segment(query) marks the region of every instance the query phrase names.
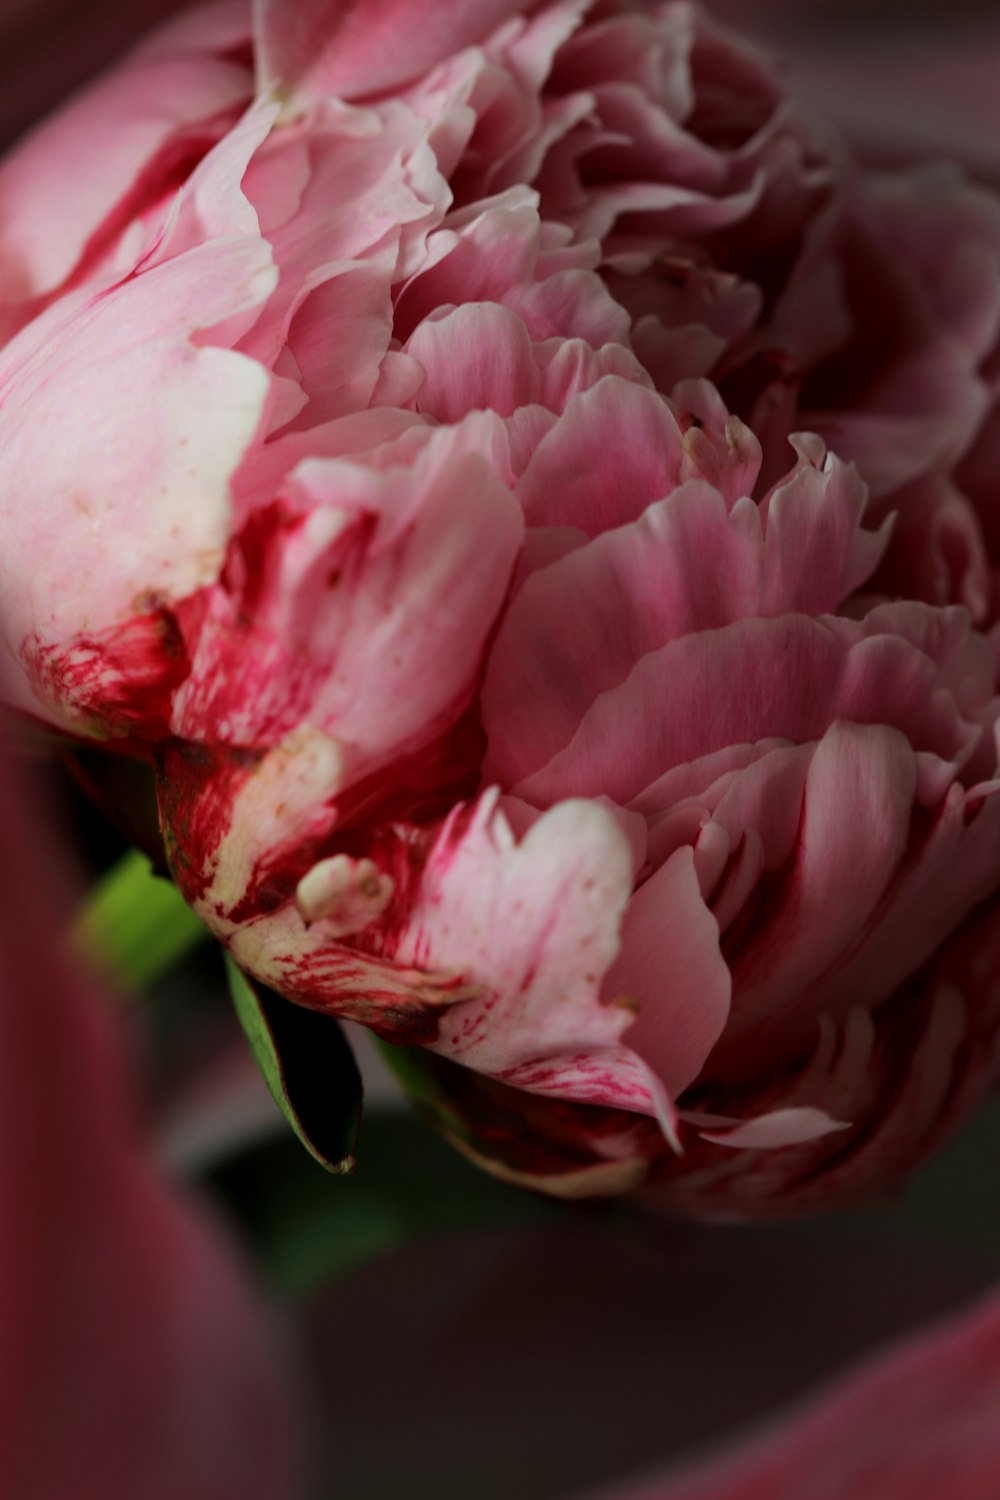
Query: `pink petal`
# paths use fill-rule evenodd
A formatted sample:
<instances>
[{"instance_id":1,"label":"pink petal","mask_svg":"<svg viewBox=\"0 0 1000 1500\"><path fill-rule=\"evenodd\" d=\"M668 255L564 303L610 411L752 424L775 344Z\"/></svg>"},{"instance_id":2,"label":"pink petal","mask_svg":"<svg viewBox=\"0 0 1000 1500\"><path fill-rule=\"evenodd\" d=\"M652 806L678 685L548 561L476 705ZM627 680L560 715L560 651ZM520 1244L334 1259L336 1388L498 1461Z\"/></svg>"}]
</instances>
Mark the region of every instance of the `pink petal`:
<instances>
[{"instance_id":1,"label":"pink petal","mask_svg":"<svg viewBox=\"0 0 1000 1500\"><path fill-rule=\"evenodd\" d=\"M332 275L307 297L290 324L287 345L297 364L301 387L309 399L307 407L297 425L313 427L324 422L365 409L373 398L391 337L392 319L389 278L380 267L347 261L337 275Z\"/></svg>"},{"instance_id":2,"label":"pink petal","mask_svg":"<svg viewBox=\"0 0 1000 1500\"><path fill-rule=\"evenodd\" d=\"M895 724L918 748L932 750L948 760L966 754L980 733L960 718L951 695L933 691L938 668L930 652L941 649L948 624L920 606L893 606L862 624L830 616L820 622L795 614L775 620L743 619L722 629L685 636L642 658L624 683L597 698L571 741L544 766L510 789L539 806L563 796L606 794L625 806L670 769L731 746L777 737L799 743L820 738L837 718Z\"/></svg>"},{"instance_id":3,"label":"pink petal","mask_svg":"<svg viewBox=\"0 0 1000 1500\"><path fill-rule=\"evenodd\" d=\"M702 1130L701 1134L706 1140L735 1149L760 1150L773 1150L807 1143L848 1127L845 1123L833 1120L823 1111L809 1107L794 1107L772 1111L723 1130Z\"/></svg>"},{"instance_id":4,"label":"pink petal","mask_svg":"<svg viewBox=\"0 0 1000 1500\"><path fill-rule=\"evenodd\" d=\"M699 572L709 560L739 590L753 543L742 527L732 533L722 497L706 485L690 482L664 500L650 506L638 521L601 534L592 542L532 574L509 608L495 643L482 696L484 725L490 742L486 774L513 785L549 760L570 741L594 700L623 681L642 656L690 630L724 623L744 600L727 597L725 586L699 588ZM727 543L735 564L728 566Z\"/></svg>"},{"instance_id":5,"label":"pink petal","mask_svg":"<svg viewBox=\"0 0 1000 1500\"><path fill-rule=\"evenodd\" d=\"M478 985L483 997L447 1010L433 1048L463 1064L540 1094L658 1114L669 1125L669 1107L655 1078L621 1038L632 1018L627 1007L600 999L601 980L618 951L621 916L631 888L632 860L627 841L606 811L590 803L564 803L536 821L519 844L489 797L480 802L465 833L441 839L431 858L395 957L400 961L455 970Z\"/></svg>"},{"instance_id":6,"label":"pink petal","mask_svg":"<svg viewBox=\"0 0 1000 1500\"><path fill-rule=\"evenodd\" d=\"M861 522L868 494L856 470L829 454L819 468L806 460L770 493L762 508L766 516L767 555L760 613L773 614L799 611L815 615L835 612L846 597L867 581L888 545L892 523L887 522L876 532L862 529Z\"/></svg>"},{"instance_id":7,"label":"pink petal","mask_svg":"<svg viewBox=\"0 0 1000 1500\"><path fill-rule=\"evenodd\" d=\"M259 239L212 242L106 293L58 305L7 346L0 367L0 444L4 452L0 509L4 527L2 629L11 653L69 651L212 581L222 560L231 518L229 482L259 423L268 387L263 370L234 353L194 344L194 336L263 301L275 283L267 248ZM98 682L84 684L85 693L99 709Z\"/></svg>"},{"instance_id":8,"label":"pink petal","mask_svg":"<svg viewBox=\"0 0 1000 1500\"><path fill-rule=\"evenodd\" d=\"M419 323L442 307L483 302L503 303L514 289L534 278L540 246L540 225L536 201L528 189L520 186L483 205L475 205L475 212L460 209L448 215L441 227L428 241L426 263L401 292L396 305L396 332L403 339Z\"/></svg>"},{"instance_id":9,"label":"pink petal","mask_svg":"<svg viewBox=\"0 0 1000 1500\"><path fill-rule=\"evenodd\" d=\"M366 354L374 344L382 355L388 343L387 323L389 286L411 244L420 245L427 230L440 219L446 186L425 146L426 125L406 111L397 111L373 128L371 119L347 110L331 110L306 134L299 127L278 128L257 153L243 187L264 223L281 279L262 317L239 348L272 369L285 347L293 320L301 316L298 334L304 334L311 317L309 303L318 296L321 313L329 294L337 302L339 293L318 295L323 285L351 271L350 262L360 262L355 294L378 295L374 276L382 274L382 305L376 309L376 326L365 333ZM374 383L370 354L364 364Z\"/></svg>"},{"instance_id":10,"label":"pink petal","mask_svg":"<svg viewBox=\"0 0 1000 1500\"><path fill-rule=\"evenodd\" d=\"M478 303L457 308L419 326L408 342L405 350L424 369L424 379L415 401L418 410L442 422L456 422L473 410L493 410L505 417L540 400L541 380L527 329L516 314L494 303Z\"/></svg>"},{"instance_id":11,"label":"pink petal","mask_svg":"<svg viewBox=\"0 0 1000 1500\"><path fill-rule=\"evenodd\" d=\"M159 152L167 152L174 138L195 135L223 112L246 104L253 90L248 70L225 56L236 43L234 28L247 37L248 23L221 31L210 7L188 28L171 27L142 47L126 64L95 84L39 128L0 167L0 278L2 302L27 301L54 290L71 272L105 225L109 230L119 205L154 166Z\"/></svg>"},{"instance_id":12,"label":"pink petal","mask_svg":"<svg viewBox=\"0 0 1000 1500\"><path fill-rule=\"evenodd\" d=\"M275 106L254 105L195 166L178 191L166 216L162 235L142 261L143 268L174 258L211 240L233 236L255 239L261 234L258 216L244 191L243 184L251 161L270 134L276 115Z\"/></svg>"},{"instance_id":13,"label":"pink petal","mask_svg":"<svg viewBox=\"0 0 1000 1500\"><path fill-rule=\"evenodd\" d=\"M726 862L750 834L758 837L761 871L778 871L793 852L799 836L804 795L809 769L815 754L815 746L775 746L763 741L746 764L723 774L718 781L690 799L711 809L711 820L701 829L701 838L712 829L724 834L723 857ZM727 890L733 872L725 863L719 873L724 876L720 887L701 870L702 891L715 903ZM655 846L660 825L655 801L656 789L650 788L640 800L651 820L651 843Z\"/></svg>"},{"instance_id":14,"label":"pink petal","mask_svg":"<svg viewBox=\"0 0 1000 1500\"><path fill-rule=\"evenodd\" d=\"M700 895L692 849L678 851L639 888L628 904L622 929L620 956L607 973L603 988L605 996L624 996L638 1003L638 1016L626 1039L662 1081L673 1099L694 1081L723 1030L729 1015L731 990L729 971L720 953L718 926Z\"/></svg>"},{"instance_id":15,"label":"pink petal","mask_svg":"<svg viewBox=\"0 0 1000 1500\"><path fill-rule=\"evenodd\" d=\"M499 424L486 414L430 435L423 450L410 465L379 469L345 459L306 459L284 485L284 498L253 515L235 541L231 576L214 591L187 682L176 703L175 732L188 738L248 744L276 741L302 722L318 727L344 743L354 772L430 738L464 706L506 589L521 537L520 507L486 461Z\"/></svg>"},{"instance_id":16,"label":"pink petal","mask_svg":"<svg viewBox=\"0 0 1000 1500\"><path fill-rule=\"evenodd\" d=\"M519 492L530 526L576 525L592 537L637 518L647 506L675 489L681 477L681 435L676 422L663 399L645 387L611 375L571 401L561 421L541 443L520 482Z\"/></svg>"},{"instance_id":17,"label":"pink petal","mask_svg":"<svg viewBox=\"0 0 1000 1500\"><path fill-rule=\"evenodd\" d=\"M637 522L602 533L588 545L532 575L510 606L494 646L482 698L484 721L490 744L486 774L514 784L539 767L569 742L592 702L624 681L641 657L688 633L714 629L745 616L832 610L875 563L885 540L858 529L865 494L855 474L831 460L823 473L806 464L770 496L764 517L746 497L728 510L719 491L692 480L646 510Z\"/></svg>"},{"instance_id":18,"label":"pink petal","mask_svg":"<svg viewBox=\"0 0 1000 1500\"><path fill-rule=\"evenodd\" d=\"M794 868L786 880L772 918L752 925L745 944L734 956L734 1000L732 1017L712 1067L752 1067L759 1048L765 1047L770 1065L779 1051L796 1050L816 1014L802 1002L811 982L841 958L870 920L899 867L910 840L910 824L916 786L916 769L912 750L899 732L885 727L840 723L835 724L820 741L808 771Z\"/></svg>"}]
</instances>

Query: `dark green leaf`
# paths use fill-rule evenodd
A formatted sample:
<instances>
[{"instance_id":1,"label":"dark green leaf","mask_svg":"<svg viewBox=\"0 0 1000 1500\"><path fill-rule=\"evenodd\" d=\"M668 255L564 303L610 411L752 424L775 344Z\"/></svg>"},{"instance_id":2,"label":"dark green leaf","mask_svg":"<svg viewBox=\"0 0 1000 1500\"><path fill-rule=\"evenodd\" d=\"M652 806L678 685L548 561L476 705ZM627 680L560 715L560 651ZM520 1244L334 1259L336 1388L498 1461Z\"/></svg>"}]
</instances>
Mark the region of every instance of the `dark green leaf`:
<instances>
[{"instance_id":1,"label":"dark green leaf","mask_svg":"<svg viewBox=\"0 0 1000 1500\"><path fill-rule=\"evenodd\" d=\"M293 1004L246 976L228 956L226 962L230 992L238 1015L271 1094L302 1144L326 1170L340 1175L354 1170L362 1099L362 1082L353 1054L335 1019Z\"/></svg>"}]
</instances>

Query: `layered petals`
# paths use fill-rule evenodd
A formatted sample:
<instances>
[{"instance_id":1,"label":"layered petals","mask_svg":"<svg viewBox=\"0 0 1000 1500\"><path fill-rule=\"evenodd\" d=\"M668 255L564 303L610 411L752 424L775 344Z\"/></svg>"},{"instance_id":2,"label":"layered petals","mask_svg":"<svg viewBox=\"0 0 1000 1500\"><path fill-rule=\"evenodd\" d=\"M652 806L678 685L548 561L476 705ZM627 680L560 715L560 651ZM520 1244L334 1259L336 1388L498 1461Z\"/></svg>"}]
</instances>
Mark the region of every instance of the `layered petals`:
<instances>
[{"instance_id":1,"label":"layered petals","mask_svg":"<svg viewBox=\"0 0 1000 1500\"><path fill-rule=\"evenodd\" d=\"M490 740L488 771L517 783L570 742L591 703L625 681L640 659L692 633L718 629L736 620L833 609L874 566L883 540L859 529L864 497L857 477L829 459L821 472L807 463L770 497L766 513L744 495L728 509L723 494L703 481L674 479L672 492L650 506L638 520L606 531L592 542L533 574L510 608L492 656L483 696L484 720ZM614 404L605 411L608 428L588 424L607 453L614 428ZM626 487L631 496L633 475L625 462ZM660 485L671 488L666 473Z\"/></svg>"},{"instance_id":2,"label":"layered petals","mask_svg":"<svg viewBox=\"0 0 1000 1500\"><path fill-rule=\"evenodd\" d=\"M167 857L180 888L240 965L296 1003L359 1021L404 1048L446 1131L492 1171L568 1194L638 1187L690 1214L765 1218L891 1187L958 1124L997 1078L995 916L1000 877L996 629L1000 210L947 170L872 177L788 101L772 63L683 2L430 4L258 1L251 15L212 9L176 25L0 173L0 295L18 332L0 352L1 625L19 708L153 768ZM100 158L67 187L64 234L52 184L76 121ZM189 58L187 88L154 110L139 92Z\"/></svg>"}]
</instances>

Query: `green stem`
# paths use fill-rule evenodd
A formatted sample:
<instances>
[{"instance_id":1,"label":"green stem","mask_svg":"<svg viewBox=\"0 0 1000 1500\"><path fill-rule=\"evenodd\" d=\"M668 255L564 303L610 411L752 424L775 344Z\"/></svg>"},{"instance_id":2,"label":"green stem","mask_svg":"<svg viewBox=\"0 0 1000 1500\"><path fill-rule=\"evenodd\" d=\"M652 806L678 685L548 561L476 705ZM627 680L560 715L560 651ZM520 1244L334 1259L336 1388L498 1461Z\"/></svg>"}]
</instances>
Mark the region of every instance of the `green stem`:
<instances>
[{"instance_id":1,"label":"green stem","mask_svg":"<svg viewBox=\"0 0 1000 1500\"><path fill-rule=\"evenodd\" d=\"M154 875L150 861L136 849L124 855L91 890L73 926L72 939L86 955L120 985L135 991L146 989L209 935L171 881Z\"/></svg>"}]
</instances>

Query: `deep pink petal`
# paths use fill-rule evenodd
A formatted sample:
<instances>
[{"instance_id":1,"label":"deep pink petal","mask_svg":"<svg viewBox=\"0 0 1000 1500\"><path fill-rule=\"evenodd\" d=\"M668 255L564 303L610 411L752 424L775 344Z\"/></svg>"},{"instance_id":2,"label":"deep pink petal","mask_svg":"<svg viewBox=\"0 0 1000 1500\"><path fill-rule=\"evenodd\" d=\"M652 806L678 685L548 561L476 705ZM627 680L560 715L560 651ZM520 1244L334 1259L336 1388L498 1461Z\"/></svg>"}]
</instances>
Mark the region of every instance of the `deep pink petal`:
<instances>
[{"instance_id":1,"label":"deep pink petal","mask_svg":"<svg viewBox=\"0 0 1000 1500\"><path fill-rule=\"evenodd\" d=\"M912 845L891 886L866 918L856 907L853 935L845 923L842 934L851 937L839 956L825 966L805 959L805 932L800 928L798 942L786 932L784 956L769 979L754 977L754 965L767 962L771 935L767 927L751 936L742 955L733 955L734 978L747 1020L734 1023L732 1051L727 1040L714 1062L719 1068L752 1066L758 1047L765 1047L769 1056L777 1056L781 1047L782 1027L766 1040L753 1037L753 1015L775 1015L792 1003L803 1027L816 1014L844 1015L853 1006L875 1006L922 966L966 917L1000 885L996 851L1000 845L1000 806L994 793L978 806L955 786L922 839L917 825L911 835ZM842 911L838 906L836 922L824 917L814 935L816 960L831 952L826 931L837 928ZM858 887L872 891L868 868ZM794 905L788 906L788 920L795 923ZM807 977L801 968L803 961L813 972Z\"/></svg>"},{"instance_id":2,"label":"deep pink petal","mask_svg":"<svg viewBox=\"0 0 1000 1500\"><path fill-rule=\"evenodd\" d=\"M646 387L613 376L571 400L563 418L539 446L519 485L519 494L531 526L575 525L591 536L637 518L649 504L666 496L681 479L682 441L678 426L665 401Z\"/></svg>"},{"instance_id":3,"label":"deep pink petal","mask_svg":"<svg viewBox=\"0 0 1000 1500\"><path fill-rule=\"evenodd\" d=\"M560 796L605 794L626 805L671 768L734 745L778 737L798 743L820 738L837 718L894 724L916 744L950 759L964 754L980 732L962 721L949 694L933 692L937 671L923 628L927 612L914 607L912 614L875 615L866 625L830 617L820 622L795 614L776 620L744 619L722 629L685 636L642 658L622 685L596 699L570 743L545 766L514 786L517 795L541 805ZM890 622L908 629L917 641L889 630Z\"/></svg>"},{"instance_id":4,"label":"deep pink petal","mask_svg":"<svg viewBox=\"0 0 1000 1500\"><path fill-rule=\"evenodd\" d=\"M742 1065L763 1046L772 1058L784 1047L794 1049L815 1016L802 1001L812 982L845 955L870 920L898 869L908 845L917 774L913 753L900 733L884 727L836 723L821 740L808 770L794 868L785 882L773 918L752 924L745 944L734 957L734 1010L721 1050L731 1066ZM717 1054L712 1066L726 1065Z\"/></svg>"},{"instance_id":5,"label":"deep pink petal","mask_svg":"<svg viewBox=\"0 0 1000 1500\"><path fill-rule=\"evenodd\" d=\"M720 953L718 925L702 899L694 866L693 850L681 849L641 886L629 902L622 929L621 954L606 975L604 993L609 997L621 995L638 1003L638 1017L626 1036L629 1043L659 1076L674 1099L696 1078L726 1024L729 1014L731 990L729 971Z\"/></svg>"}]
</instances>

